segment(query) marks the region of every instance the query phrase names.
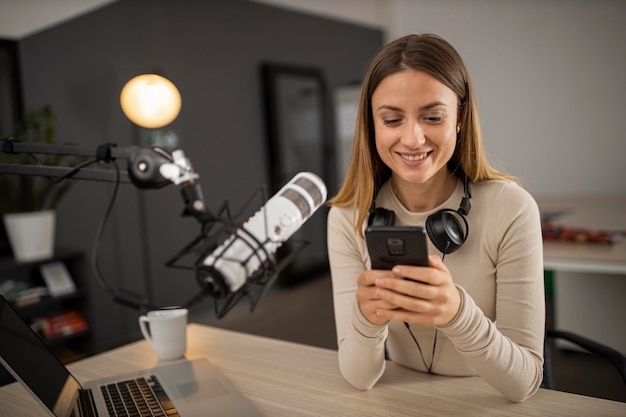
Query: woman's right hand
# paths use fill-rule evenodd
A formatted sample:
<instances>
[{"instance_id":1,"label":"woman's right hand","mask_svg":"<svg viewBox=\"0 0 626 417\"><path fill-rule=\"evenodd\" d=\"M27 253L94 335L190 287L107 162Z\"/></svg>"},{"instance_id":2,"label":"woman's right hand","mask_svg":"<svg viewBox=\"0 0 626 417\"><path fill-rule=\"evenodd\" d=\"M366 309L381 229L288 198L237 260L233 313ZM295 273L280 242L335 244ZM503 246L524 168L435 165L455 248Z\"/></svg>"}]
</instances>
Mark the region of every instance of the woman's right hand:
<instances>
[{"instance_id":1,"label":"woman's right hand","mask_svg":"<svg viewBox=\"0 0 626 417\"><path fill-rule=\"evenodd\" d=\"M374 324L381 325L387 324L389 320L380 317L376 312L380 309L390 310L398 307L388 302L381 300L376 294L377 288L375 283L378 278L394 278L395 276L391 271L385 270L366 270L358 277L357 282L358 286L356 294L357 301L361 312L367 320Z\"/></svg>"}]
</instances>

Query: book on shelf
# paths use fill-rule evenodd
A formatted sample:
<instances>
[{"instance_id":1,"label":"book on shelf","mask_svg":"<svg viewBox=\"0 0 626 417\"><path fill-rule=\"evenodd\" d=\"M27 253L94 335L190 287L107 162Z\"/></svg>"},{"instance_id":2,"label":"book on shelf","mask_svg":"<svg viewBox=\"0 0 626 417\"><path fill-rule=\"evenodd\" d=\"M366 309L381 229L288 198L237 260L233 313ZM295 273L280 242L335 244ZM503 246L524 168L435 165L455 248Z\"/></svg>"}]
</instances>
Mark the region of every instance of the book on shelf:
<instances>
[{"instance_id":1,"label":"book on shelf","mask_svg":"<svg viewBox=\"0 0 626 417\"><path fill-rule=\"evenodd\" d=\"M76 310L72 310L61 313L36 319L33 322L46 338L50 339L63 336L68 336L88 330L88 325L86 320L81 313Z\"/></svg>"},{"instance_id":2,"label":"book on shelf","mask_svg":"<svg viewBox=\"0 0 626 417\"><path fill-rule=\"evenodd\" d=\"M42 286L25 289L19 292L14 295L14 302L17 307L22 307L40 302L43 297L49 296L49 292L47 288Z\"/></svg>"}]
</instances>

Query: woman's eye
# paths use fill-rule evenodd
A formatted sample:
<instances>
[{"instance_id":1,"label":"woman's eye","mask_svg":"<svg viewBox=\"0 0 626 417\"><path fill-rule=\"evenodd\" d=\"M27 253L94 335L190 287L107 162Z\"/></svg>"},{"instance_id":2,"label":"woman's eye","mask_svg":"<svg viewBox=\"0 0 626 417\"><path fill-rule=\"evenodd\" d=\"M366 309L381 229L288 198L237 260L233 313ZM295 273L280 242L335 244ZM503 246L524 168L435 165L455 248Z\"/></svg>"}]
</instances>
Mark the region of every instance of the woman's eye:
<instances>
[{"instance_id":1,"label":"woman's eye","mask_svg":"<svg viewBox=\"0 0 626 417\"><path fill-rule=\"evenodd\" d=\"M393 126L399 124L401 121L401 119L397 118L390 118L388 119L383 119L383 124L387 126Z\"/></svg>"},{"instance_id":2,"label":"woman's eye","mask_svg":"<svg viewBox=\"0 0 626 417\"><path fill-rule=\"evenodd\" d=\"M444 114L430 114L424 116L423 119L428 122L433 124L437 124L442 122L446 119L446 115Z\"/></svg>"}]
</instances>

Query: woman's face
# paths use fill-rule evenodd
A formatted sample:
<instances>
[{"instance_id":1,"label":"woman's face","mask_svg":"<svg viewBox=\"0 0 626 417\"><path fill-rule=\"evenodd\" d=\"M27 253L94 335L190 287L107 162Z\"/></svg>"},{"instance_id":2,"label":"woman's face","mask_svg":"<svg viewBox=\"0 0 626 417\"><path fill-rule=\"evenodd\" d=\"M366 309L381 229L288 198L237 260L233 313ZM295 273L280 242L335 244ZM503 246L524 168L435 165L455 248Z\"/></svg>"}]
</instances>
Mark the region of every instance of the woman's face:
<instances>
[{"instance_id":1,"label":"woman's face","mask_svg":"<svg viewBox=\"0 0 626 417\"><path fill-rule=\"evenodd\" d=\"M391 75L383 80L374 91L371 101L375 132L375 139L377 151L382 160L400 180L415 184L427 184L439 176L447 176L446 165L452 156L456 145L457 111L457 97L453 91L428 73L421 71L406 71Z\"/></svg>"}]
</instances>

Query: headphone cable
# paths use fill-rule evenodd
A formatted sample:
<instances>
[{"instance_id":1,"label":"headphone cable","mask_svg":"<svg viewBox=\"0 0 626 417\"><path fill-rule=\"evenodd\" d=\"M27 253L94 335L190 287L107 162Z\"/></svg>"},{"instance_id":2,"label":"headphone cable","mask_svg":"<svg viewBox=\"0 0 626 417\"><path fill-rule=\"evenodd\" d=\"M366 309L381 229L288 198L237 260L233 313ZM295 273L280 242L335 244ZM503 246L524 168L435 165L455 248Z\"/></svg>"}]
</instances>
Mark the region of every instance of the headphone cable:
<instances>
[{"instance_id":1,"label":"headphone cable","mask_svg":"<svg viewBox=\"0 0 626 417\"><path fill-rule=\"evenodd\" d=\"M435 332L433 345L430 365L427 365L423 352L420 345L410 327L409 323L403 322L410 335L417 347L421 357L423 363L429 374L433 374L432 369L434 362L437 343L438 331L436 328ZM450 242L448 241L446 245L446 249L442 255L442 263L445 258Z\"/></svg>"},{"instance_id":2,"label":"headphone cable","mask_svg":"<svg viewBox=\"0 0 626 417\"><path fill-rule=\"evenodd\" d=\"M423 363L429 374L433 374L432 369L434 363L437 341L438 331L436 328L435 331L433 346L432 351L431 361L430 365L427 365L423 352L420 345L412 331L409 324L405 321L404 324L416 345L418 349Z\"/></svg>"}]
</instances>

